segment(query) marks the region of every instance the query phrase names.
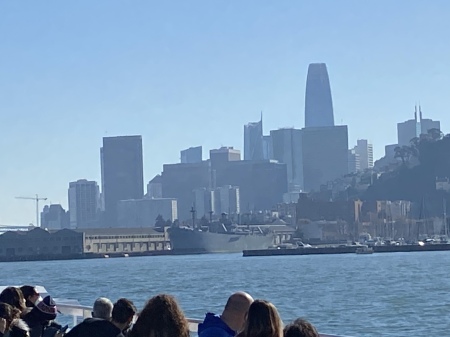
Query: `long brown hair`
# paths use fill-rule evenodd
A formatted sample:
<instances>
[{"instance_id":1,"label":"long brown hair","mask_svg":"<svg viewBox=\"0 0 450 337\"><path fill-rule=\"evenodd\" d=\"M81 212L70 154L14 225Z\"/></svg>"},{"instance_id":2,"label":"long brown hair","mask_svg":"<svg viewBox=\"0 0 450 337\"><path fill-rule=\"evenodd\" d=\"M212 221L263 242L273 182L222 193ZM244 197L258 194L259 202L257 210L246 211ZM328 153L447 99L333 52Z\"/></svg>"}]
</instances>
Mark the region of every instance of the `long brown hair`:
<instances>
[{"instance_id":1,"label":"long brown hair","mask_svg":"<svg viewBox=\"0 0 450 337\"><path fill-rule=\"evenodd\" d=\"M139 315L138 319L132 329L129 337L171 337L175 336L180 337L189 337L189 329L188 322L174 297L166 294L160 294L150 299L142 311Z\"/></svg>"},{"instance_id":2,"label":"long brown hair","mask_svg":"<svg viewBox=\"0 0 450 337\"><path fill-rule=\"evenodd\" d=\"M7 287L1 292L0 297L0 302L6 303L9 304L22 312L26 309L25 304L25 300L23 296L22 292L19 288L11 287Z\"/></svg>"},{"instance_id":3,"label":"long brown hair","mask_svg":"<svg viewBox=\"0 0 450 337\"><path fill-rule=\"evenodd\" d=\"M283 337L283 324L276 308L272 303L264 300L255 300L251 305L249 309L244 331L239 335L246 337Z\"/></svg>"}]
</instances>

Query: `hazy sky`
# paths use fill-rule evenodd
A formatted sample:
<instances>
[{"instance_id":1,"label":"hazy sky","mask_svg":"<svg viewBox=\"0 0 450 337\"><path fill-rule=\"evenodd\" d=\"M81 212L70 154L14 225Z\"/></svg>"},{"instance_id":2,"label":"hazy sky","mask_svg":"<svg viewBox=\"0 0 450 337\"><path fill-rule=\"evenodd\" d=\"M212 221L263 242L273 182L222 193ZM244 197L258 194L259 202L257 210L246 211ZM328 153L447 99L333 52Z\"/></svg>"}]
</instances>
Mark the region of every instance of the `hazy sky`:
<instances>
[{"instance_id":1,"label":"hazy sky","mask_svg":"<svg viewBox=\"0 0 450 337\"><path fill-rule=\"evenodd\" d=\"M447 110L450 103L450 43L450 1L341 0L317 1L212 0L148 1L84 0L70 1L0 0L0 224L34 223L34 202L15 200L15 196L40 194L66 207L68 182L82 178L100 181L99 150L103 136L142 134L144 143L144 170L146 182L162 170L163 163L176 163L179 159L179 151L190 146L203 145L206 159L207 150L225 145L243 149L243 124L258 119L262 109L264 114L264 131L289 126L304 127L304 95L307 67L310 62L326 62L330 76L336 124L348 124L350 146L359 138L367 138L373 142L377 159L384 153L384 145L396 142L396 123L413 117L414 103L420 100L424 116L441 120L443 132L450 132L450 115Z\"/></svg>"}]
</instances>

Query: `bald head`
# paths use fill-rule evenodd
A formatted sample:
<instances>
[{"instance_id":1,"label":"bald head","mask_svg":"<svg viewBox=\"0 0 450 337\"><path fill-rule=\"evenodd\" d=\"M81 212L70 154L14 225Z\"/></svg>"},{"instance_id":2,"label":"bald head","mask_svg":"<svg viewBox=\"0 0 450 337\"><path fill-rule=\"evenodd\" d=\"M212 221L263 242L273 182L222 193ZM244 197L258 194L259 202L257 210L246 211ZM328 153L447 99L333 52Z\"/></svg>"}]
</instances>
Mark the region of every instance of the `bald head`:
<instances>
[{"instance_id":1,"label":"bald head","mask_svg":"<svg viewBox=\"0 0 450 337\"><path fill-rule=\"evenodd\" d=\"M247 313L251 304L252 304L254 300L248 293L242 292L236 292L229 297L221 317L224 322L233 330L237 332L241 331L244 325Z\"/></svg>"},{"instance_id":2,"label":"bald head","mask_svg":"<svg viewBox=\"0 0 450 337\"><path fill-rule=\"evenodd\" d=\"M228 311L242 313L243 311L244 315L248 310L250 306L253 302L254 301L252 297L247 293L243 292L236 292L229 297L225 307L224 311Z\"/></svg>"}]
</instances>

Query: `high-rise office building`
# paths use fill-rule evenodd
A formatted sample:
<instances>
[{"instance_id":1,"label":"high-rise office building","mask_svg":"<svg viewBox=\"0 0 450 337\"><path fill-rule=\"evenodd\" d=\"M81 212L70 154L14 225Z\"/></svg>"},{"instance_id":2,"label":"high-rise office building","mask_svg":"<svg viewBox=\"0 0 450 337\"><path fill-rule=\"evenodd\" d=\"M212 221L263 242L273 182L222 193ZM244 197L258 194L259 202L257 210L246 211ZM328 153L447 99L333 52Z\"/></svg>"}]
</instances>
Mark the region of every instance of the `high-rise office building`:
<instances>
[{"instance_id":1,"label":"high-rise office building","mask_svg":"<svg viewBox=\"0 0 450 337\"><path fill-rule=\"evenodd\" d=\"M43 210L41 213L41 227L51 230L57 230L65 228L69 228L68 213L64 210L60 204L52 204L44 206Z\"/></svg>"},{"instance_id":2,"label":"high-rise office building","mask_svg":"<svg viewBox=\"0 0 450 337\"><path fill-rule=\"evenodd\" d=\"M353 149L348 150L348 173L355 173L360 171L361 170L360 166L360 162L359 155L356 151L354 147Z\"/></svg>"},{"instance_id":3,"label":"high-rise office building","mask_svg":"<svg viewBox=\"0 0 450 337\"><path fill-rule=\"evenodd\" d=\"M187 149L181 151L180 154L181 163L198 163L202 161L202 146L198 146L196 147L191 147Z\"/></svg>"},{"instance_id":4,"label":"high-rise office building","mask_svg":"<svg viewBox=\"0 0 450 337\"><path fill-rule=\"evenodd\" d=\"M74 229L79 228L94 228L99 227L99 219L101 204L99 189L98 184L94 181L89 181L84 179L69 183L68 198L70 228Z\"/></svg>"},{"instance_id":5,"label":"high-rise office building","mask_svg":"<svg viewBox=\"0 0 450 337\"><path fill-rule=\"evenodd\" d=\"M358 171L364 171L364 170L373 168L374 163L373 156L373 146L367 141L369 140L362 139L358 140L357 139L357 144L354 149L356 154L358 155L359 163L359 167Z\"/></svg>"},{"instance_id":6,"label":"high-rise office building","mask_svg":"<svg viewBox=\"0 0 450 337\"><path fill-rule=\"evenodd\" d=\"M440 130L440 122L429 119L424 119L422 116L421 106L417 112L417 105L415 108L414 119L408 120L404 122L397 124L398 144L400 146L409 146L412 139L418 137L423 134L427 134L429 130L434 129Z\"/></svg>"},{"instance_id":7,"label":"high-rise office building","mask_svg":"<svg viewBox=\"0 0 450 337\"><path fill-rule=\"evenodd\" d=\"M209 161L203 161L203 162L191 164L167 164L163 165L162 180L162 192L164 198L173 198L177 199L178 209L178 216L180 220L190 219L191 215L190 211L196 202L193 194L193 190L201 188L210 189L212 184L211 181L211 165Z\"/></svg>"},{"instance_id":8,"label":"high-rise office building","mask_svg":"<svg viewBox=\"0 0 450 337\"><path fill-rule=\"evenodd\" d=\"M302 149L303 169L304 189L307 191L318 191L320 186L348 173L348 133L347 126L334 126L330 127L307 128L302 129Z\"/></svg>"},{"instance_id":9,"label":"high-rise office building","mask_svg":"<svg viewBox=\"0 0 450 337\"><path fill-rule=\"evenodd\" d=\"M203 217L210 218L210 212L216 213L217 211L216 207L217 203L215 197L216 195L212 189L206 188L197 188L193 190L194 205L193 205L196 212L196 217L199 219Z\"/></svg>"},{"instance_id":10,"label":"high-rise office building","mask_svg":"<svg viewBox=\"0 0 450 337\"><path fill-rule=\"evenodd\" d=\"M269 160L274 159L273 157L273 153L272 140L270 135L264 135L263 138L263 159L265 160Z\"/></svg>"},{"instance_id":11,"label":"high-rise office building","mask_svg":"<svg viewBox=\"0 0 450 337\"><path fill-rule=\"evenodd\" d=\"M240 213L240 196L239 187L228 185L220 187L216 189L218 195L220 210L217 210L221 213L219 214L226 213L230 215L235 215Z\"/></svg>"},{"instance_id":12,"label":"high-rise office building","mask_svg":"<svg viewBox=\"0 0 450 337\"><path fill-rule=\"evenodd\" d=\"M157 174L147 185L147 194L144 196L147 198L162 198L162 179L161 175Z\"/></svg>"},{"instance_id":13,"label":"high-rise office building","mask_svg":"<svg viewBox=\"0 0 450 337\"><path fill-rule=\"evenodd\" d=\"M334 120L332 98L327 68L325 63L314 63L309 65L306 84L305 107L305 128L314 127L327 127L334 126Z\"/></svg>"},{"instance_id":14,"label":"high-rise office building","mask_svg":"<svg viewBox=\"0 0 450 337\"><path fill-rule=\"evenodd\" d=\"M159 198L155 199L126 200L118 201L118 221L121 228L155 227L157 217L160 216L165 220L169 220L172 222L178 218L177 209L177 200L169 198Z\"/></svg>"},{"instance_id":15,"label":"high-rise office building","mask_svg":"<svg viewBox=\"0 0 450 337\"><path fill-rule=\"evenodd\" d=\"M214 168L230 161L240 161L241 159L241 155L239 150L235 149L232 147L222 147L218 149L214 149L210 150L210 156L211 166Z\"/></svg>"},{"instance_id":16,"label":"high-rise office building","mask_svg":"<svg viewBox=\"0 0 450 337\"><path fill-rule=\"evenodd\" d=\"M303 174L302 151L302 130L291 128L284 128L270 131L270 136L272 140L272 144L273 158L281 163L286 164L287 168L288 186L289 192L300 192L303 188Z\"/></svg>"},{"instance_id":17,"label":"high-rise office building","mask_svg":"<svg viewBox=\"0 0 450 337\"><path fill-rule=\"evenodd\" d=\"M118 137L107 137L103 138L103 147L101 151L102 157L102 179L105 209L105 227L118 227L117 210L118 202L122 200L138 199L142 199L144 194L143 181L143 163L142 136L122 136Z\"/></svg>"},{"instance_id":18,"label":"high-rise office building","mask_svg":"<svg viewBox=\"0 0 450 337\"><path fill-rule=\"evenodd\" d=\"M244 126L244 160L264 160L263 141L263 137L262 114L260 122L255 122L249 123Z\"/></svg>"},{"instance_id":19,"label":"high-rise office building","mask_svg":"<svg viewBox=\"0 0 450 337\"><path fill-rule=\"evenodd\" d=\"M240 213L255 211L270 210L278 203L282 202L283 194L287 192L287 173L286 164L280 163L276 161L247 161L229 161L216 166L213 170L215 174L215 186L224 186L229 185L239 187Z\"/></svg>"}]
</instances>

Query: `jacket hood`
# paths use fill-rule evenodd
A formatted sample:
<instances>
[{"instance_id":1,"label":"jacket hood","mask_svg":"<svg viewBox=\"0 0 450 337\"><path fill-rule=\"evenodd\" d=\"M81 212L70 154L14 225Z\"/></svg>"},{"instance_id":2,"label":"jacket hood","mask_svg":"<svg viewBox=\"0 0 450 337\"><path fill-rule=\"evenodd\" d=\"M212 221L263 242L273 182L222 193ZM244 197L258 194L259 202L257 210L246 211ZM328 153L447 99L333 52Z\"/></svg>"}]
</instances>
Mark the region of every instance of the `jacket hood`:
<instances>
[{"instance_id":1,"label":"jacket hood","mask_svg":"<svg viewBox=\"0 0 450 337\"><path fill-rule=\"evenodd\" d=\"M223 330L226 335L230 335L233 336L235 335L235 331L234 331L230 328L225 323L220 317L219 315L216 315L212 313L207 313L203 322L198 325L198 333L199 335L209 329L214 329L214 330L218 329Z\"/></svg>"}]
</instances>

